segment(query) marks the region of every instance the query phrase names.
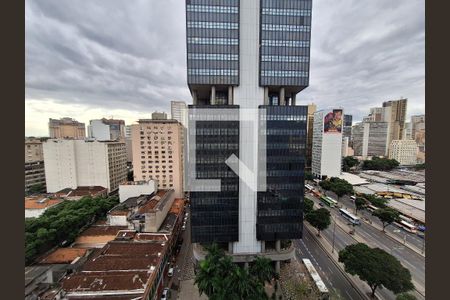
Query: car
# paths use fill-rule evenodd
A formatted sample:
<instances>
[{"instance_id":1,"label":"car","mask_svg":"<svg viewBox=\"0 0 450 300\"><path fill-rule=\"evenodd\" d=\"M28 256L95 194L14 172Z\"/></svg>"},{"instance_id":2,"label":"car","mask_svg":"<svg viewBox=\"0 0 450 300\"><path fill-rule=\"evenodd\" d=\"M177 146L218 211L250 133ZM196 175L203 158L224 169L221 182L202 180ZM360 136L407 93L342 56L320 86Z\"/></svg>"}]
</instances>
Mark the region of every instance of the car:
<instances>
[{"instance_id":1,"label":"car","mask_svg":"<svg viewBox=\"0 0 450 300\"><path fill-rule=\"evenodd\" d=\"M189 213L187 211L185 214L186 219L189 215Z\"/></svg>"},{"instance_id":2,"label":"car","mask_svg":"<svg viewBox=\"0 0 450 300\"><path fill-rule=\"evenodd\" d=\"M319 205L323 207L324 205L324 203L320 202Z\"/></svg>"},{"instance_id":3,"label":"car","mask_svg":"<svg viewBox=\"0 0 450 300\"><path fill-rule=\"evenodd\" d=\"M168 277L172 277L174 273L174 268L172 267L170 267L168 271Z\"/></svg>"},{"instance_id":4,"label":"car","mask_svg":"<svg viewBox=\"0 0 450 300\"><path fill-rule=\"evenodd\" d=\"M183 224L182 228L180 228L184 231L186 228L186 224Z\"/></svg>"},{"instance_id":5,"label":"car","mask_svg":"<svg viewBox=\"0 0 450 300\"><path fill-rule=\"evenodd\" d=\"M170 295L170 289L168 288L164 288L163 292L162 293L161 300L165 300L169 299Z\"/></svg>"}]
</instances>

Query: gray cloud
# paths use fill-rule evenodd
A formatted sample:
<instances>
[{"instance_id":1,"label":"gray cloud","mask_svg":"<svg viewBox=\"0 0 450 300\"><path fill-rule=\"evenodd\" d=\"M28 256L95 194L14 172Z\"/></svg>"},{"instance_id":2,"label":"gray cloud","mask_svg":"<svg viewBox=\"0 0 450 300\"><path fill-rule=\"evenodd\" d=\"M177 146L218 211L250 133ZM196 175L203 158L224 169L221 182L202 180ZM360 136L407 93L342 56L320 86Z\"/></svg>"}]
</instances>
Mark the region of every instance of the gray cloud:
<instances>
[{"instance_id":1,"label":"gray cloud","mask_svg":"<svg viewBox=\"0 0 450 300\"><path fill-rule=\"evenodd\" d=\"M48 0L44 1L26 1L26 99L42 100L49 99L67 104L81 104L90 107L141 111L168 110L170 100L179 99L191 102L186 83L185 30L184 0L100 1L75 1ZM339 104L357 120L367 113L370 107L379 106L382 101L403 97L409 98L409 114L424 112L424 61L424 0L383 0L373 1L339 0L315 0L313 4L313 21L310 86L297 96L301 103L315 102L320 109Z\"/></svg>"}]
</instances>

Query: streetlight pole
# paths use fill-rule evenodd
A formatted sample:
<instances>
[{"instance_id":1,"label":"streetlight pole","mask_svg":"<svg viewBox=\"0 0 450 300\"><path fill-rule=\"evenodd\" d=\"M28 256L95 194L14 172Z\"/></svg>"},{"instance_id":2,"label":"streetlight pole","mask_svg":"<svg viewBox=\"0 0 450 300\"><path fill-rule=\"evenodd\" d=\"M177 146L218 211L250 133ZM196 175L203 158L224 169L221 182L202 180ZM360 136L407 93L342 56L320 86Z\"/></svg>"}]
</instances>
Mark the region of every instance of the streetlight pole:
<instances>
[{"instance_id":1,"label":"streetlight pole","mask_svg":"<svg viewBox=\"0 0 450 300\"><path fill-rule=\"evenodd\" d=\"M334 253L335 241L335 235L336 223L334 215L333 218L333 223L334 221L333 232L332 247L332 253Z\"/></svg>"}]
</instances>

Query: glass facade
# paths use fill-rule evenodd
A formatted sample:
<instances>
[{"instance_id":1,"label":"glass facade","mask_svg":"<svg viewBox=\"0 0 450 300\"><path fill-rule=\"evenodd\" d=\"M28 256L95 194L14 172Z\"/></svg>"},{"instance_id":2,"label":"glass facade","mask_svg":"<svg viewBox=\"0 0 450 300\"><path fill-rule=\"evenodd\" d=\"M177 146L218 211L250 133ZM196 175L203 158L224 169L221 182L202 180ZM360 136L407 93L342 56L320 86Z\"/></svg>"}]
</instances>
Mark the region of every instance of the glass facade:
<instances>
[{"instance_id":1,"label":"glass facade","mask_svg":"<svg viewBox=\"0 0 450 300\"><path fill-rule=\"evenodd\" d=\"M221 179L221 192L190 192L191 206L191 238L193 243L227 242L238 241L239 191L239 177L224 162L233 154L239 157L239 121L224 120L219 116L208 115L207 111L210 106L199 106L189 105L189 125L190 135L195 135L196 179ZM196 121L195 127L191 120L198 120L198 115L208 116L209 121ZM215 108L226 109L235 109L239 106L225 105L216 105Z\"/></svg>"},{"instance_id":2,"label":"glass facade","mask_svg":"<svg viewBox=\"0 0 450 300\"><path fill-rule=\"evenodd\" d=\"M300 0L261 0L261 17L260 40L261 44L260 57L260 86L296 86L301 90L309 85L309 63L310 41L312 0L298 1Z\"/></svg>"},{"instance_id":3,"label":"glass facade","mask_svg":"<svg viewBox=\"0 0 450 300\"><path fill-rule=\"evenodd\" d=\"M302 212L304 189L304 174L306 139L307 106L259 106L266 111L264 120L262 120L264 114L260 114L260 121L266 121L266 128L260 128L260 134L266 135L266 150L267 192L258 192L257 209L257 240L273 241L283 239L297 239L302 237Z\"/></svg>"},{"instance_id":4,"label":"glass facade","mask_svg":"<svg viewBox=\"0 0 450 300\"><path fill-rule=\"evenodd\" d=\"M239 0L186 0L187 53L188 85L200 84L205 85L239 85Z\"/></svg>"}]
</instances>

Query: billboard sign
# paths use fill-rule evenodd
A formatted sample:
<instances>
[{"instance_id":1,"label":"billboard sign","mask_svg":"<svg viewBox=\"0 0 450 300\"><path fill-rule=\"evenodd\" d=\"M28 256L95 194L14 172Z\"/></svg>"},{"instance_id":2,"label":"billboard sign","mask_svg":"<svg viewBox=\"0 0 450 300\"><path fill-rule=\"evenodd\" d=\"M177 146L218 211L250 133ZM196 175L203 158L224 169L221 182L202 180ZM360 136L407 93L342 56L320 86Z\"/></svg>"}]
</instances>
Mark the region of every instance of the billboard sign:
<instances>
[{"instance_id":1,"label":"billboard sign","mask_svg":"<svg viewBox=\"0 0 450 300\"><path fill-rule=\"evenodd\" d=\"M326 114L324 118L324 133L342 133L343 117L343 113L342 109L333 109L333 111Z\"/></svg>"}]
</instances>

